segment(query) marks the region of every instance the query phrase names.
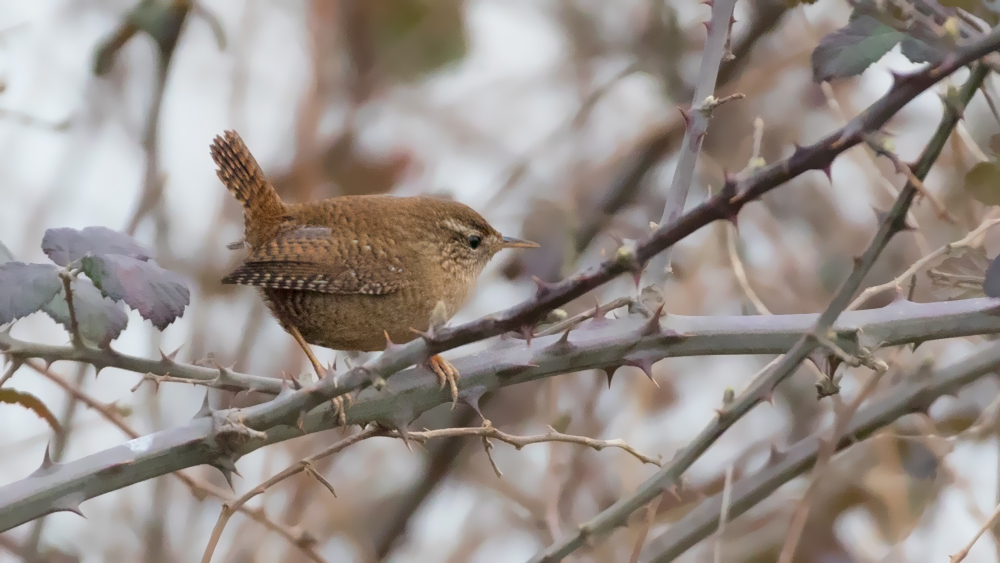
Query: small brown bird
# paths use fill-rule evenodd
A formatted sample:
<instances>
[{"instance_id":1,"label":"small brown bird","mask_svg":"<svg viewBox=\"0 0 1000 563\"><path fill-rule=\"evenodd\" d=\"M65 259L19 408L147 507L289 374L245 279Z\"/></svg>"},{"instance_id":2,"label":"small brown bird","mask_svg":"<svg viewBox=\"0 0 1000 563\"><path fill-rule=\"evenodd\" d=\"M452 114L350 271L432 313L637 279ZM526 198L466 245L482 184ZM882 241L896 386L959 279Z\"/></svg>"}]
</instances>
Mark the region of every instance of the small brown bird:
<instances>
[{"instance_id":1,"label":"small brown bird","mask_svg":"<svg viewBox=\"0 0 1000 563\"><path fill-rule=\"evenodd\" d=\"M223 136L216 136L210 150L221 180L244 208L245 242L251 251L242 265L223 279L222 283L256 286L279 323L300 344L321 378L325 372L307 344L348 351L383 351L388 341L406 343L428 329L432 314L448 319L461 307L484 266L500 249L538 247L532 242L503 236L481 216L464 204L430 197L344 196L311 203L284 204L237 133L227 130ZM444 383L450 383L453 402L457 399L456 368L439 356L434 356L425 363Z\"/></svg>"}]
</instances>

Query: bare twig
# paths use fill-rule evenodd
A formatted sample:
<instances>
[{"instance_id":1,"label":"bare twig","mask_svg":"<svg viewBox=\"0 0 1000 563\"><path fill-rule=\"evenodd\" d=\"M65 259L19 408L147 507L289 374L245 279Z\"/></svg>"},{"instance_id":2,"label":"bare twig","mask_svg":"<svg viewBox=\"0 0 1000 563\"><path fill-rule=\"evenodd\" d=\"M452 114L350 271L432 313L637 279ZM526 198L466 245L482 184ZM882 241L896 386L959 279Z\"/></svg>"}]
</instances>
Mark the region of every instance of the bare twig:
<instances>
[{"instance_id":1,"label":"bare twig","mask_svg":"<svg viewBox=\"0 0 1000 563\"><path fill-rule=\"evenodd\" d=\"M269 488L289 477L312 468L311 464L318 460L338 452L358 442L376 435L382 432L380 428L372 426L357 434L344 438L321 452L307 458L289 467L232 501L223 504L222 510L211 535L202 558L202 563L210 563L223 530L232 515L250 500L263 493ZM324 485L333 490L332 486L324 479Z\"/></svg>"},{"instance_id":2,"label":"bare twig","mask_svg":"<svg viewBox=\"0 0 1000 563\"><path fill-rule=\"evenodd\" d=\"M657 497L647 505L645 518L638 534L629 563L638 563L649 529L654 519L663 495Z\"/></svg>"},{"instance_id":3,"label":"bare twig","mask_svg":"<svg viewBox=\"0 0 1000 563\"><path fill-rule=\"evenodd\" d=\"M488 421L481 427L452 428L414 432L409 432L408 437L411 441L424 442L431 439L463 436L489 438L503 442L513 446L519 450L528 445L542 443L560 442L581 445L600 451L607 448L613 448L620 449L645 464L661 465L662 461L659 457L655 458L642 454L621 439L599 440L583 436L572 435L559 432L550 427L548 432L543 434L524 436L519 436L506 433L495 428ZM394 431L390 435L399 436L398 432Z\"/></svg>"},{"instance_id":4,"label":"bare twig","mask_svg":"<svg viewBox=\"0 0 1000 563\"><path fill-rule=\"evenodd\" d=\"M886 390L860 411L835 445L837 451L852 447L908 413L926 413L931 404L943 396L955 393L964 387L994 372L1000 364L1000 346L991 346L959 362L933 371L925 377L903 377L904 383ZM736 518L770 495L781 486L809 469L815 464L823 441L820 437L829 434L828 429L795 443L790 449L773 458L770 465L755 475L740 480L733 488L729 512L730 519ZM674 560L681 554L717 529L721 507L721 494L717 494L699 504L666 532L651 542L646 563L664 563Z\"/></svg>"},{"instance_id":5,"label":"bare twig","mask_svg":"<svg viewBox=\"0 0 1000 563\"><path fill-rule=\"evenodd\" d=\"M623 524L632 513L664 490L677 485L681 476L729 427L759 404L769 399L775 387L792 374L798 366L820 344L813 335L827 333L850 302L851 297L860 285L882 251L894 235L905 228L905 217L910 205L917 193L917 188L908 182L892 208L882 221L869 247L855 263L854 269L815 324L779 361L772 370L755 381L711 423L706 427L665 466L628 496L624 497L583 525L571 536L554 544L533 559L533 563L552 563L560 560L583 545L586 540L596 534L604 534ZM959 119L962 106L956 107L946 106L945 116L920 158L914 172L919 177L924 177L940 153L955 124ZM960 99L964 106L978 89L988 72L984 66L977 65L962 89ZM1000 37L1000 27L990 34Z\"/></svg>"},{"instance_id":6,"label":"bare twig","mask_svg":"<svg viewBox=\"0 0 1000 563\"><path fill-rule=\"evenodd\" d=\"M135 439L140 437L139 433L129 426L113 404L109 405L100 402L88 394L81 391L61 377L37 362L29 360L25 364L62 389L73 398L96 412L130 438ZM265 527L281 536L312 560L320 560L304 534L295 532L291 529L270 519L263 510L241 506L237 510ZM232 499L232 495L220 488L196 478L190 476L180 471L173 473L191 492L195 498L200 500L210 495L227 503Z\"/></svg>"},{"instance_id":7,"label":"bare twig","mask_svg":"<svg viewBox=\"0 0 1000 563\"><path fill-rule=\"evenodd\" d=\"M74 348L80 349L84 347L84 343L80 334L78 321L73 300L73 293L71 287L72 277L68 271L62 270L59 273L63 286L64 295L69 313L71 342Z\"/></svg>"},{"instance_id":8,"label":"bare twig","mask_svg":"<svg viewBox=\"0 0 1000 563\"><path fill-rule=\"evenodd\" d=\"M636 314L620 319L585 324L571 333L569 352L558 334L534 339L530 345L516 340L498 341L487 349L452 360L462 374L462 388L489 391L558 374L621 364L623 357L652 362L670 356L729 354L779 354L789 349L804 331L810 330L818 315L799 315L719 317L686 317L671 314L660 319L663 332L649 333L652 320ZM54 502L76 492L88 499L148 479L153 475L164 475L188 467L233 459L264 446L339 426L328 402L285 426L267 427L266 440L254 439L240 443L236 451L220 448L219 429L212 420L222 417L236 421L249 409L217 411L210 416L201 415L182 425L162 430L123 445L115 446L51 468L45 475L35 475L0 487L0 532L47 513ZM896 303L889 310L873 309L843 314L833 328L838 346L853 354L861 347L883 347L930 340L1000 332L999 300L987 297L940 303ZM410 420L411 413L421 413L450 400L439 388L437 379L421 368L410 367L388 381L383 391L370 390L361 394L347 413L347 424L365 424L376 421ZM0 332L0 349L12 339ZM730 333L719 333L718 325L727 326Z\"/></svg>"},{"instance_id":9,"label":"bare twig","mask_svg":"<svg viewBox=\"0 0 1000 563\"><path fill-rule=\"evenodd\" d=\"M3 374L0 378L0 387L2 387L14 374L20 366L17 362L9 362L9 364Z\"/></svg>"},{"instance_id":10,"label":"bare twig","mask_svg":"<svg viewBox=\"0 0 1000 563\"><path fill-rule=\"evenodd\" d=\"M824 471L837 449L836 445L846 433L854 415L861 405L875 389L882 376L889 370L883 363L865 382L855 399L839 413L828 438L819 440L819 448L808 487L794 509L792 517L782 550L779 556L779 563L791 563L794 556L808 517L810 509L810 504L821 481ZM839 395L835 400L840 401Z\"/></svg>"},{"instance_id":11,"label":"bare twig","mask_svg":"<svg viewBox=\"0 0 1000 563\"><path fill-rule=\"evenodd\" d=\"M726 469L719 522L718 528L715 535L714 558L714 563L722 563L722 550L725 528L728 517L733 480L733 465L730 464Z\"/></svg>"},{"instance_id":12,"label":"bare twig","mask_svg":"<svg viewBox=\"0 0 1000 563\"><path fill-rule=\"evenodd\" d=\"M942 256L948 255L958 248L973 248L981 244L981 237L988 229L1000 223L1000 218L993 218L985 221L967 235L958 241L944 245L916 261L901 274L889 282L867 288L848 306L847 311L855 310L873 296L885 290L894 288L899 289L905 281L913 276L922 268L934 260Z\"/></svg>"},{"instance_id":13,"label":"bare twig","mask_svg":"<svg viewBox=\"0 0 1000 563\"><path fill-rule=\"evenodd\" d=\"M709 119L718 100L714 97L720 66L727 53L733 13L737 0L718 0L712 4L711 18L708 24L708 35L702 55L702 59L694 92L691 110L685 113L686 129L684 139L681 144L678 160L667 196L665 206L659 222L661 226L670 225L682 216L704 138L707 132ZM662 263L665 270L669 270L670 260L669 251L665 251L656 261Z\"/></svg>"},{"instance_id":14,"label":"bare twig","mask_svg":"<svg viewBox=\"0 0 1000 563\"><path fill-rule=\"evenodd\" d=\"M998 505L994 511L983 525L964 547L950 557L950 563L959 563L965 559L971 549L981 536L1000 519L1000 505Z\"/></svg>"}]
</instances>

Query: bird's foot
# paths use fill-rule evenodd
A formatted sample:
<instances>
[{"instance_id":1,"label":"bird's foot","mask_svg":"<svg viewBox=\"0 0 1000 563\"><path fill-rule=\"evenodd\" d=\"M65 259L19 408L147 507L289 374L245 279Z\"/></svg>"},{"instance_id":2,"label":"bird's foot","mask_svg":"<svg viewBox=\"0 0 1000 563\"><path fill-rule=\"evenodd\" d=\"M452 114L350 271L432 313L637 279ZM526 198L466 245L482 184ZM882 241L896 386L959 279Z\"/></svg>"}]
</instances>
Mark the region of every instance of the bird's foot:
<instances>
[{"instance_id":1,"label":"bird's foot","mask_svg":"<svg viewBox=\"0 0 1000 563\"><path fill-rule=\"evenodd\" d=\"M333 413L342 427L346 427L346 410L344 402L344 396L333 397L331 401L333 408Z\"/></svg>"},{"instance_id":2,"label":"bird's foot","mask_svg":"<svg viewBox=\"0 0 1000 563\"><path fill-rule=\"evenodd\" d=\"M434 355L426 361L424 365L437 376L440 382L440 387L443 389L446 383L450 385L451 396L452 400L452 409L457 402L458 394L457 379L461 373L449 362L439 355Z\"/></svg>"},{"instance_id":3,"label":"bird's foot","mask_svg":"<svg viewBox=\"0 0 1000 563\"><path fill-rule=\"evenodd\" d=\"M347 408L353 405L353 399L350 393L334 397L331 401L333 408L333 414L337 419L340 426L345 427L347 426L346 413Z\"/></svg>"}]
</instances>

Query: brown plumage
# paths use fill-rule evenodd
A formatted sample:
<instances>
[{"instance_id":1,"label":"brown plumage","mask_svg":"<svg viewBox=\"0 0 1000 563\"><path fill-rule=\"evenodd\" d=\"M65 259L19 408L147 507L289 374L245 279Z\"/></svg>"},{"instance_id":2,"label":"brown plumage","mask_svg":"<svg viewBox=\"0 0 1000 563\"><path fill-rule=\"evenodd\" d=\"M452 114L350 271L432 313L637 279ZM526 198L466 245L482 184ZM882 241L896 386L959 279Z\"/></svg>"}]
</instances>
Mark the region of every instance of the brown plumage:
<instances>
[{"instance_id":1,"label":"brown plumage","mask_svg":"<svg viewBox=\"0 0 1000 563\"><path fill-rule=\"evenodd\" d=\"M302 204L283 203L239 136L232 130L215 139L210 150L221 180L244 208L245 239L250 251L243 264L221 281L258 287L268 307L287 331L308 343L340 350L372 351L385 349L386 335L399 344L417 337L413 330L427 331L432 311L440 300L449 319L462 305L479 274L495 253L507 247L532 247L536 244L502 236L480 215L462 203L427 197L346 196ZM434 357L433 369L444 378L439 365L443 360ZM300 343L316 364L304 342Z\"/></svg>"}]
</instances>

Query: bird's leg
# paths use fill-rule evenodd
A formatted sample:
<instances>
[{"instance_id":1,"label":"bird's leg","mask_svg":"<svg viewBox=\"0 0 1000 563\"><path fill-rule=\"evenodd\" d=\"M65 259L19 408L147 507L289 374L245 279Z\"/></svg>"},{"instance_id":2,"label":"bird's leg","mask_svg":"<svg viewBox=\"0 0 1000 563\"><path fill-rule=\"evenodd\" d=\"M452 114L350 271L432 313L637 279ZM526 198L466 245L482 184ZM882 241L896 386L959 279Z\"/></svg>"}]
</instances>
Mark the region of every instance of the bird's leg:
<instances>
[{"instance_id":1,"label":"bird's leg","mask_svg":"<svg viewBox=\"0 0 1000 563\"><path fill-rule=\"evenodd\" d=\"M303 350L310 361L314 369L318 379L322 379L326 370L322 366L303 337L300 332L295 326L289 325L288 331Z\"/></svg>"},{"instance_id":2,"label":"bird's leg","mask_svg":"<svg viewBox=\"0 0 1000 563\"><path fill-rule=\"evenodd\" d=\"M310 347L298 329L294 325L288 324L288 331L293 337L303 350L312 364L317 376L318 380L323 378L327 370L323 368L321 364L312 351ZM346 412L344 408L344 400L342 396L338 396L332 400L334 407L334 413L338 418L342 425L346 425Z\"/></svg>"},{"instance_id":3,"label":"bird's leg","mask_svg":"<svg viewBox=\"0 0 1000 563\"><path fill-rule=\"evenodd\" d=\"M457 402L458 396L457 379L461 373L449 362L439 355L433 355L423 364L437 376L440 381L440 386L442 389L447 382L450 386L453 409Z\"/></svg>"}]
</instances>

